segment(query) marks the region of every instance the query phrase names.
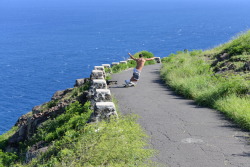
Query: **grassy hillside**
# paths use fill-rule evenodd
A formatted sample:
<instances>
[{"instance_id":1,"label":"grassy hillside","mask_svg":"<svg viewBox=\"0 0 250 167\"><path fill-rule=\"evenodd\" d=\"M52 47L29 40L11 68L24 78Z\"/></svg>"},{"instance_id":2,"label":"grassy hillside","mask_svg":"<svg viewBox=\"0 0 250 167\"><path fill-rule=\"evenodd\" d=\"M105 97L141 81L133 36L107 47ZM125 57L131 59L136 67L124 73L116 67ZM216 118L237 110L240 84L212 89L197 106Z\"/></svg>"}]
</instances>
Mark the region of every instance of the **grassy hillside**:
<instances>
[{"instance_id":1,"label":"grassy hillside","mask_svg":"<svg viewBox=\"0 0 250 167\"><path fill-rule=\"evenodd\" d=\"M163 66L161 70L161 76L170 87L178 93L183 95L188 98L194 99L199 105L207 106L223 112L227 117L231 119L244 129L250 130L250 52L250 31L247 32L242 34L228 42L213 49L204 51L181 52L177 52L177 54L171 54L169 57L163 58Z\"/></svg>"}]
</instances>

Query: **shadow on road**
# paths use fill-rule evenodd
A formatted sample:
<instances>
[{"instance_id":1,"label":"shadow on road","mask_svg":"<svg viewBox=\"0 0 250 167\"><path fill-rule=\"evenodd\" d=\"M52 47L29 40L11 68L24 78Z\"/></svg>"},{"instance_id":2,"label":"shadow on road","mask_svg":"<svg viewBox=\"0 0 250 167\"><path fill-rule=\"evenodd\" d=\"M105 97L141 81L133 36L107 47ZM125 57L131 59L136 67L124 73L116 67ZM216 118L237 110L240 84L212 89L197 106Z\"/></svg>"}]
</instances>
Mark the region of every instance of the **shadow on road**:
<instances>
[{"instance_id":1,"label":"shadow on road","mask_svg":"<svg viewBox=\"0 0 250 167\"><path fill-rule=\"evenodd\" d=\"M243 152L242 154L233 154L233 156L239 156L246 157L250 157L250 153Z\"/></svg>"},{"instance_id":2,"label":"shadow on road","mask_svg":"<svg viewBox=\"0 0 250 167\"><path fill-rule=\"evenodd\" d=\"M248 133L248 136L239 135L234 137L246 143L244 144L248 146L250 145L250 136L249 131L239 127L238 125L234 123L232 119L231 119L221 112L210 108L208 109L214 110L217 118L222 121L226 121L226 124L219 127L228 128L229 128L236 132L240 131ZM194 108L207 108L209 107L199 106L194 100L188 99L186 98L179 94L178 94L167 85L166 84L164 80L162 79L161 78L159 71L160 70L155 70L150 72L154 74L154 75L158 75L158 79L152 80L151 81L152 83L156 83L158 84L166 91L168 95L171 95L176 99L184 100L187 105L191 105ZM244 152L241 154L233 154L233 156L237 156L250 157L250 153Z\"/></svg>"},{"instance_id":3,"label":"shadow on road","mask_svg":"<svg viewBox=\"0 0 250 167\"><path fill-rule=\"evenodd\" d=\"M110 86L108 87L113 89L114 88L128 88L123 86L124 85L119 85L115 86L116 85L112 86Z\"/></svg>"}]
</instances>

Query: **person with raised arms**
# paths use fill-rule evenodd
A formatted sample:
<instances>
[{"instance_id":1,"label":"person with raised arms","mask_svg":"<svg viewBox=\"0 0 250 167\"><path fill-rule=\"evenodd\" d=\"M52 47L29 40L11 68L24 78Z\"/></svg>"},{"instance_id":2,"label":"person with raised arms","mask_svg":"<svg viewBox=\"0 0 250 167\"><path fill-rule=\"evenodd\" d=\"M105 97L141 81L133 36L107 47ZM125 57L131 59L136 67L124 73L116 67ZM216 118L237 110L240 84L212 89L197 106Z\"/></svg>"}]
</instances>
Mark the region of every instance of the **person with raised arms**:
<instances>
[{"instance_id":1,"label":"person with raised arms","mask_svg":"<svg viewBox=\"0 0 250 167\"><path fill-rule=\"evenodd\" d=\"M132 75L131 79L127 80L125 80L125 86L129 87L130 86L135 86L138 81L140 77L141 72L147 60L148 61L156 59L154 58L156 57L148 58L144 58L144 55L143 54L139 54L139 58L132 57L134 56L130 54L132 53L128 53L128 54L132 60L133 59L135 62L136 60L136 66L133 71L133 75Z\"/></svg>"}]
</instances>

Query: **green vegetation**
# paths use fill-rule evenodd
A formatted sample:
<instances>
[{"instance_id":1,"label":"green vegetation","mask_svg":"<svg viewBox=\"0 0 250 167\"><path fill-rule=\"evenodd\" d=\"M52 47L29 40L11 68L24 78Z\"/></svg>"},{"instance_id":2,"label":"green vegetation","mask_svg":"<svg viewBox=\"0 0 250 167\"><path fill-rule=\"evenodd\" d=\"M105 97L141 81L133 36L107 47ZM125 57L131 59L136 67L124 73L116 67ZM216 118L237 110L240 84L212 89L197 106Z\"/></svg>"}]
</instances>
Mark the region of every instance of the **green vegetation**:
<instances>
[{"instance_id":1,"label":"green vegetation","mask_svg":"<svg viewBox=\"0 0 250 167\"><path fill-rule=\"evenodd\" d=\"M0 148L0 167L12 166L13 165L15 160L17 159L17 155L12 153L10 153L6 152L8 153L3 152Z\"/></svg>"},{"instance_id":2,"label":"green vegetation","mask_svg":"<svg viewBox=\"0 0 250 167\"><path fill-rule=\"evenodd\" d=\"M12 126L12 129L5 133L1 135L0 136L0 149L4 149L6 146L8 138L11 136L17 131L18 127L14 126L13 128Z\"/></svg>"},{"instance_id":3,"label":"green vegetation","mask_svg":"<svg viewBox=\"0 0 250 167\"><path fill-rule=\"evenodd\" d=\"M68 106L65 113L59 116L52 120L51 119L47 121L39 128L38 129L36 135L34 135L30 143L35 143L39 141L43 141L50 142L61 138L66 135L64 134L69 131L70 131L72 135L77 136L79 131L84 127L90 116L92 112L89 108L90 108L90 102L85 103L83 107L79 102L74 102L76 103L72 103L69 107Z\"/></svg>"},{"instance_id":4,"label":"green vegetation","mask_svg":"<svg viewBox=\"0 0 250 167\"><path fill-rule=\"evenodd\" d=\"M69 131L64 137L65 142L60 144L55 141L54 148L50 151L55 153L54 149L58 149L57 154L49 158L43 155L43 159L34 159L28 166L33 166L39 164L46 166L76 166L74 167L109 166L149 166L153 163L147 159L153 155L153 151L149 149L144 149L146 141L141 139L146 137L144 133L141 129L139 125L135 123L136 121L135 117L131 116L126 116L128 117L123 117L118 120L114 118L107 122L104 121L98 124L92 124L88 125L81 129L82 134L77 137L72 138L72 135L75 136L74 132Z\"/></svg>"},{"instance_id":5,"label":"green vegetation","mask_svg":"<svg viewBox=\"0 0 250 167\"><path fill-rule=\"evenodd\" d=\"M223 45L218 48L219 50L220 48L221 52L225 52L229 54L234 56L235 55L242 55L240 54L249 55L250 53L250 44L249 46L250 40L250 31L247 32L239 35L236 38L227 43Z\"/></svg>"},{"instance_id":6,"label":"green vegetation","mask_svg":"<svg viewBox=\"0 0 250 167\"><path fill-rule=\"evenodd\" d=\"M41 106L41 112L47 111L49 109L56 106L59 103L65 100L70 100L68 99L74 100L72 99L77 99L77 97L81 95L83 92L88 90L90 85L90 82L87 82L81 86L73 88L73 90L67 93L59 100L52 100L46 103Z\"/></svg>"},{"instance_id":7,"label":"green vegetation","mask_svg":"<svg viewBox=\"0 0 250 167\"><path fill-rule=\"evenodd\" d=\"M161 76L170 87L178 93L188 98L194 99L197 103L199 105L207 106L213 108L222 112L244 129L250 130L250 80L245 76L249 76L250 71L239 71L245 62L243 61L248 61L250 56L249 54L250 48L249 42L250 38L250 32L247 33L240 36L230 42L208 51L179 52L176 54L172 54L168 57L162 58L163 65L161 72ZM237 68L231 69L222 65L229 61L235 64ZM219 72L215 70L216 66L224 67L225 69ZM224 59L219 56L227 52L226 58Z\"/></svg>"},{"instance_id":8,"label":"green vegetation","mask_svg":"<svg viewBox=\"0 0 250 167\"><path fill-rule=\"evenodd\" d=\"M17 128L15 125L11 130L2 135L0 135L0 167L11 166L17 158L17 155L14 153L3 152L3 149L6 147L8 138L14 134L16 132Z\"/></svg>"},{"instance_id":9,"label":"green vegetation","mask_svg":"<svg viewBox=\"0 0 250 167\"><path fill-rule=\"evenodd\" d=\"M68 98L74 98L81 95L82 93L83 92L88 90L90 86L90 81L87 82L81 86L79 87L74 88L72 92L69 94Z\"/></svg>"},{"instance_id":10,"label":"green vegetation","mask_svg":"<svg viewBox=\"0 0 250 167\"><path fill-rule=\"evenodd\" d=\"M58 100L52 100L45 105L47 105L46 108L51 108L57 105L58 104Z\"/></svg>"},{"instance_id":11,"label":"green vegetation","mask_svg":"<svg viewBox=\"0 0 250 167\"><path fill-rule=\"evenodd\" d=\"M127 64L117 64L119 65L115 65L111 67L113 73L117 73L125 70L128 68L129 68Z\"/></svg>"},{"instance_id":12,"label":"green vegetation","mask_svg":"<svg viewBox=\"0 0 250 167\"><path fill-rule=\"evenodd\" d=\"M8 153L0 151L0 166L17 166L21 167L28 166L26 167L41 166L82 166L80 167L101 166L152 166L153 162L148 159L156 152L154 150L150 149L147 143L147 137L145 133L137 123L137 119L135 115L122 116L118 119L112 117L110 121L104 121L97 124L86 124L92 112L90 109L90 102L85 103L85 105L81 105L78 101L69 106L64 114L62 114L54 119L51 119L43 123L38 129L36 134L32 138L32 139L26 142L21 145L23 153L27 152L35 143L42 143L43 147L49 147L46 151L27 164L23 164L25 156L25 154L20 154ZM5 135L0 136L6 138L10 135L5 134Z\"/></svg>"},{"instance_id":13,"label":"green vegetation","mask_svg":"<svg viewBox=\"0 0 250 167\"><path fill-rule=\"evenodd\" d=\"M214 72L219 72L224 74L222 75L227 75L232 73L237 74L242 76L246 79L250 79L250 75L249 71L250 67L249 68L250 60L250 47L249 43L250 39L250 31L246 31L248 32L239 35L232 40L211 50L207 50L201 53L201 55L205 56L211 62L211 66Z\"/></svg>"}]
</instances>

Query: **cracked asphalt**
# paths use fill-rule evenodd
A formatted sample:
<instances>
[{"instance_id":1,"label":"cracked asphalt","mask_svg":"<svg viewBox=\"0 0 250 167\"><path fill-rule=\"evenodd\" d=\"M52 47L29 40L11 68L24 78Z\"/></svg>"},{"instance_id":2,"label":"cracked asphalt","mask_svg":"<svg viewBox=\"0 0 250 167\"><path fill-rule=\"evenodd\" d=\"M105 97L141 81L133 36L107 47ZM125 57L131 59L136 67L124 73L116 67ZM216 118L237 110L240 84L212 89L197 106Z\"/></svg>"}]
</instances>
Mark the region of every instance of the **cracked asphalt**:
<instances>
[{"instance_id":1,"label":"cracked asphalt","mask_svg":"<svg viewBox=\"0 0 250 167\"><path fill-rule=\"evenodd\" d=\"M220 112L210 109L198 106L192 100L188 100L176 94L164 85L160 78L160 64L145 66L142 72L140 80L136 87L126 88L121 87L125 79L129 79L132 74L132 69L127 70L120 73L112 75L112 80L118 81L118 85L110 85L111 92L118 101L119 110L125 114L134 113L140 116L138 122L145 130L150 137L150 142L154 149L160 152L152 159L164 166L175 167L250 167L250 138L248 132L244 132L238 128L224 117Z\"/></svg>"}]
</instances>

